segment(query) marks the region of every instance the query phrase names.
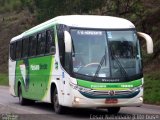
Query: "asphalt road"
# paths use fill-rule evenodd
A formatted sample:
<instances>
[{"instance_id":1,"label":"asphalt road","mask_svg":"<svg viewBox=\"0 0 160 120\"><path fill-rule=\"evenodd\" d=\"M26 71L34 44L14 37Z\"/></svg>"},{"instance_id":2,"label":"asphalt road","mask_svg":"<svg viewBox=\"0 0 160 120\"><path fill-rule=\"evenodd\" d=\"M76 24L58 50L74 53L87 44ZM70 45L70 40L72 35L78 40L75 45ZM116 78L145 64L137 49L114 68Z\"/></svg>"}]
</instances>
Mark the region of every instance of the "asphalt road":
<instances>
[{"instance_id":1,"label":"asphalt road","mask_svg":"<svg viewBox=\"0 0 160 120\"><path fill-rule=\"evenodd\" d=\"M110 115L106 112L108 111L103 109L96 110L98 109L72 109L68 108L65 114L61 115L55 114L52 108L51 104L41 103L36 103L30 106L23 106L19 105L18 100L18 98L12 97L9 93L8 87L6 87L0 86L0 119L4 120L9 117L12 117L13 120L55 120L74 120L89 119L98 120L103 119L107 120L107 119L130 120L142 120L146 119L151 120L160 120L160 106L150 105L148 105L144 104L143 106L139 107L125 107L121 108L120 113L117 115Z\"/></svg>"}]
</instances>

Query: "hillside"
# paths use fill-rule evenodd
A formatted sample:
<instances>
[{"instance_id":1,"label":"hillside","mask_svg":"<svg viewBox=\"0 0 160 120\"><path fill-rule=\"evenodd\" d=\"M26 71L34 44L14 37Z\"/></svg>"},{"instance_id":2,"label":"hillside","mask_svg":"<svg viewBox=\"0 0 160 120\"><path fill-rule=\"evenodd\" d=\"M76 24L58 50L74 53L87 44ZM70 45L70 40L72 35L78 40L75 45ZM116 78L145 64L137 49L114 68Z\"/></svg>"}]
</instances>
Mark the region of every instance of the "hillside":
<instances>
[{"instance_id":1,"label":"hillside","mask_svg":"<svg viewBox=\"0 0 160 120\"><path fill-rule=\"evenodd\" d=\"M152 38L154 42L154 53L153 55L149 55L143 54L144 60L145 73L146 72L152 72L153 70L159 72L160 70L160 63L159 65L160 57L160 36L159 32L160 24L160 15L159 17L160 11L160 0L151 0L153 1L147 0L143 0L145 1L144 4L145 8L147 8L145 17L143 18L142 18L144 22L143 21L142 27L143 25L143 32L145 32L151 35ZM145 44L144 44L142 48L145 48Z\"/></svg>"},{"instance_id":2,"label":"hillside","mask_svg":"<svg viewBox=\"0 0 160 120\"><path fill-rule=\"evenodd\" d=\"M35 22L34 23L35 19L27 10L24 10L20 12L19 13L15 12L12 13L12 12L0 14L0 37L1 35L0 40L0 62L1 66L0 69L0 73L6 73L8 69L8 54L9 42L11 38L19 34L33 26L34 26Z\"/></svg>"},{"instance_id":3,"label":"hillside","mask_svg":"<svg viewBox=\"0 0 160 120\"><path fill-rule=\"evenodd\" d=\"M101 0L101 2L98 0L94 0L95 2L90 1L92 0L67 0L70 1L75 1L73 2L67 2L64 0L60 1L56 0L52 1L53 0L46 0L48 1L43 0L35 2L36 0L31 1L31 0L1 0L0 3L0 66L0 84L8 84L8 80L7 76L8 70L8 54L9 42L11 38L36 25L55 16L59 15L70 14L90 14L109 15L122 17L128 19L134 23L137 27L137 31L141 31L149 34L153 38L154 44L154 54L150 55L146 55L146 45L144 41L141 41L143 60L144 65L145 81L145 102L149 103L160 104L160 93L159 95L160 86L159 82L160 78L160 63L159 65L160 57L160 35L159 31L160 25L160 0L108 0L106 3L106 0ZM55 8L52 6L56 4ZM50 1L51 3L47 2ZM1 81L4 80L5 82Z\"/></svg>"}]
</instances>

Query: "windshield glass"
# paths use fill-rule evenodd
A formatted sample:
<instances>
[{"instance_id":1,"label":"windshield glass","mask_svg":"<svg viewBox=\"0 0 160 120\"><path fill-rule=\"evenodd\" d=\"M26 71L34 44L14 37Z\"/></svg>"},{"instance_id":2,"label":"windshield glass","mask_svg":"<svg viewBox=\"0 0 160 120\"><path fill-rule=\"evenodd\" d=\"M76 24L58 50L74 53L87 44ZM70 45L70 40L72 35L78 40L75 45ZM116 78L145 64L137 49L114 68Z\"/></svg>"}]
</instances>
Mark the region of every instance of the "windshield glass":
<instances>
[{"instance_id":1,"label":"windshield glass","mask_svg":"<svg viewBox=\"0 0 160 120\"><path fill-rule=\"evenodd\" d=\"M83 75L94 77L107 78L122 78L120 77L127 78L141 73L141 67L142 69L141 62L139 46L139 43L137 39L136 33L134 30L118 31L109 31L91 30L75 29L71 29L71 34L73 42L72 58L73 66L73 72L76 73Z\"/></svg>"},{"instance_id":2,"label":"windshield glass","mask_svg":"<svg viewBox=\"0 0 160 120\"><path fill-rule=\"evenodd\" d=\"M132 76L135 75L140 74L141 70L141 61L140 54L139 45L135 31L107 31L107 35L109 43L109 47L111 54L111 75L115 77L121 77L122 75L126 77Z\"/></svg>"}]
</instances>

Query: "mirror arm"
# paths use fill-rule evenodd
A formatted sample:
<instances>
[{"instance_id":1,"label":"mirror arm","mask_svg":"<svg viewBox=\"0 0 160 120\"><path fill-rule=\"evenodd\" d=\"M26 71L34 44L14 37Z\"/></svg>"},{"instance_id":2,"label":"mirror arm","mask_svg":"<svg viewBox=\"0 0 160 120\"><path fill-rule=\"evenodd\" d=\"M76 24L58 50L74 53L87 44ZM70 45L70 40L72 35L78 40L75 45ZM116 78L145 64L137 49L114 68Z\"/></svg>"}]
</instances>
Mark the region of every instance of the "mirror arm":
<instances>
[{"instance_id":1,"label":"mirror arm","mask_svg":"<svg viewBox=\"0 0 160 120\"><path fill-rule=\"evenodd\" d=\"M147 48L147 52L148 54L152 54L153 52L153 42L151 37L147 34L141 32L137 32L138 36L139 36L145 39L146 40Z\"/></svg>"}]
</instances>

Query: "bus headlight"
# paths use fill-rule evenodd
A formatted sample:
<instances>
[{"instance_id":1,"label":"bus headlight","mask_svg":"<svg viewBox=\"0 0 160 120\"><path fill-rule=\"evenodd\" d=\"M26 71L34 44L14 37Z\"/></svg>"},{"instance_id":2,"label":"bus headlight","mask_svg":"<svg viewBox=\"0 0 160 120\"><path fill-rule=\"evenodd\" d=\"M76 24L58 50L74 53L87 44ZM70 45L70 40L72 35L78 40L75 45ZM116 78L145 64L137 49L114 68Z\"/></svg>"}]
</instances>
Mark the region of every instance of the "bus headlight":
<instances>
[{"instance_id":1,"label":"bus headlight","mask_svg":"<svg viewBox=\"0 0 160 120\"><path fill-rule=\"evenodd\" d=\"M138 100L143 101L143 97L142 96L138 98L140 99Z\"/></svg>"},{"instance_id":2,"label":"bus headlight","mask_svg":"<svg viewBox=\"0 0 160 120\"><path fill-rule=\"evenodd\" d=\"M140 86L138 87L131 88L129 89L133 92L137 92L141 90L140 89L144 87Z\"/></svg>"},{"instance_id":3,"label":"bus headlight","mask_svg":"<svg viewBox=\"0 0 160 120\"><path fill-rule=\"evenodd\" d=\"M80 98L76 97L74 97L74 101L75 103L79 103L80 102Z\"/></svg>"}]
</instances>

